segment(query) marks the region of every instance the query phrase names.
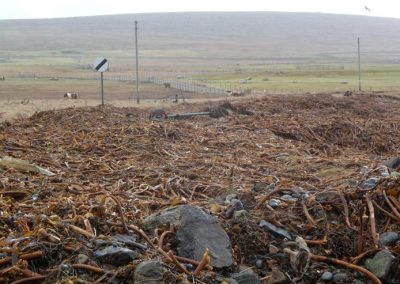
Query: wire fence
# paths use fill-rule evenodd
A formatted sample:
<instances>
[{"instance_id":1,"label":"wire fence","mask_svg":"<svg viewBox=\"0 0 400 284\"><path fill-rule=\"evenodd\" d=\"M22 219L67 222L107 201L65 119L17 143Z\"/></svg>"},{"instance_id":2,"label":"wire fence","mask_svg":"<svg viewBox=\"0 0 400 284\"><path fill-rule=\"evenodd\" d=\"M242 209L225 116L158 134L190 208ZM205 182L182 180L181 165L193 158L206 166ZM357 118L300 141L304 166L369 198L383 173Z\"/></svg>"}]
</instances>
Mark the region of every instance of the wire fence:
<instances>
[{"instance_id":1,"label":"wire fence","mask_svg":"<svg viewBox=\"0 0 400 284\"><path fill-rule=\"evenodd\" d=\"M205 94L212 94L221 95L226 94L228 90L220 88L218 88L210 86L197 84L183 81L184 80L176 80L164 79L153 77L149 77L147 81L155 84L162 85L168 88L174 88L182 91L189 92Z\"/></svg>"}]
</instances>

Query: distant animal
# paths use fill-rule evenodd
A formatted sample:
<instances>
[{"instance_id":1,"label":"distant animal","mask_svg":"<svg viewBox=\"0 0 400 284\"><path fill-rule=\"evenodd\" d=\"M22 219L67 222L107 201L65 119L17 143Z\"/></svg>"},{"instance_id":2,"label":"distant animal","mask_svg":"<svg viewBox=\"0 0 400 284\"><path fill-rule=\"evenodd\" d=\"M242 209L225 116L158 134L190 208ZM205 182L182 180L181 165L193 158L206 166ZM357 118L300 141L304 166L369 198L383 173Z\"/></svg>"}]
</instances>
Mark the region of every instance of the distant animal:
<instances>
[{"instance_id":1,"label":"distant animal","mask_svg":"<svg viewBox=\"0 0 400 284\"><path fill-rule=\"evenodd\" d=\"M365 4L364 6L365 10L369 12L371 12L371 11Z\"/></svg>"},{"instance_id":2,"label":"distant animal","mask_svg":"<svg viewBox=\"0 0 400 284\"><path fill-rule=\"evenodd\" d=\"M344 96L349 97L347 96L352 96L353 92L352 94L352 91L346 91L344 94Z\"/></svg>"},{"instance_id":3,"label":"distant animal","mask_svg":"<svg viewBox=\"0 0 400 284\"><path fill-rule=\"evenodd\" d=\"M167 88L171 88L171 83L163 83L164 87Z\"/></svg>"},{"instance_id":4,"label":"distant animal","mask_svg":"<svg viewBox=\"0 0 400 284\"><path fill-rule=\"evenodd\" d=\"M76 93L65 93L64 96L64 98L69 99L78 99L78 94Z\"/></svg>"},{"instance_id":5,"label":"distant animal","mask_svg":"<svg viewBox=\"0 0 400 284\"><path fill-rule=\"evenodd\" d=\"M227 91L227 94L231 96L239 97L240 96L244 96L244 92L231 91Z\"/></svg>"},{"instance_id":6,"label":"distant animal","mask_svg":"<svg viewBox=\"0 0 400 284\"><path fill-rule=\"evenodd\" d=\"M5 76L4 75L0 77L0 80L4 81L5 80Z\"/></svg>"}]
</instances>

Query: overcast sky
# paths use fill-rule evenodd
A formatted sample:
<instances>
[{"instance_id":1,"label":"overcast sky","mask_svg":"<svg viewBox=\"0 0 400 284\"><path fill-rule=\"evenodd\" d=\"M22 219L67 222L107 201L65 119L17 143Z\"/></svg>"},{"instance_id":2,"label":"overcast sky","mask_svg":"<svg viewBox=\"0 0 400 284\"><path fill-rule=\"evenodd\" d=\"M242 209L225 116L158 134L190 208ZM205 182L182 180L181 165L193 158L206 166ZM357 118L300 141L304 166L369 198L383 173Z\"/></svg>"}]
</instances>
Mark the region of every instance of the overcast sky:
<instances>
[{"instance_id":1,"label":"overcast sky","mask_svg":"<svg viewBox=\"0 0 400 284\"><path fill-rule=\"evenodd\" d=\"M134 13L165 12L182 11L282 11L315 12L364 15L390 17L400 18L400 0L203 0L201 1L195 0L84 0L0 0L0 19L43 18L66 17ZM368 6L369 11L364 6Z\"/></svg>"}]
</instances>

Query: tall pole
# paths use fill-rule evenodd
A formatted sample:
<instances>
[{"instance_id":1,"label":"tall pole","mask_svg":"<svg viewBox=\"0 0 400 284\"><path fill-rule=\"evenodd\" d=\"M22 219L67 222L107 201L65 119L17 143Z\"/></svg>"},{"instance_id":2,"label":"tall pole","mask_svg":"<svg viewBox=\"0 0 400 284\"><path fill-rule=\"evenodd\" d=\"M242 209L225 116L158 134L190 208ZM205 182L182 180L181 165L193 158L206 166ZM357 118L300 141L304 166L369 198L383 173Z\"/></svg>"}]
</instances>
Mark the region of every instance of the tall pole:
<instances>
[{"instance_id":1,"label":"tall pole","mask_svg":"<svg viewBox=\"0 0 400 284\"><path fill-rule=\"evenodd\" d=\"M103 72L101 72L101 92L102 104L104 107L104 91L103 76Z\"/></svg>"},{"instance_id":2,"label":"tall pole","mask_svg":"<svg viewBox=\"0 0 400 284\"><path fill-rule=\"evenodd\" d=\"M360 49L360 38L358 38L358 75L359 79L358 77L359 83L359 90L360 92L362 88L361 87L361 64Z\"/></svg>"},{"instance_id":3,"label":"tall pole","mask_svg":"<svg viewBox=\"0 0 400 284\"><path fill-rule=\"evenodd\" d=\"M136 86L137 100L137 104L141 103L140 102L139 91L139 81L138 64L138 43L137 32L138 28L137 25L138 23L135 19L135 37L136 55Z\"/></svg>"}]
</instances>

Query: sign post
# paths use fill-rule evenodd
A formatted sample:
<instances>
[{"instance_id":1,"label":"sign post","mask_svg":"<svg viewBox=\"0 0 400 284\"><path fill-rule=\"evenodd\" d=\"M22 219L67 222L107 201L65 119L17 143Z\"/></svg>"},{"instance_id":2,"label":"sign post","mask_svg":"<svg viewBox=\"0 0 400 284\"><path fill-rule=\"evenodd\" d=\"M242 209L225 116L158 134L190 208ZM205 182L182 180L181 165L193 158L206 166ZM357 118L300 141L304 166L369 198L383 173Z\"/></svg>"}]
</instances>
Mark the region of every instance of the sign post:
<instances>
[{"instance_id":1,"label":"sign post","mask_svg":"<svg viewBox=\"0 0 400 284\"><path fill-rule=\"evenodd\" d=\"M102 105L104 105L104 91L103 76L103 72L107 72L109 69L109 64L106 58L97 58L94 65L94 69L97 71L101 73L101 93Z\"/></svg>"}]
</instances>

